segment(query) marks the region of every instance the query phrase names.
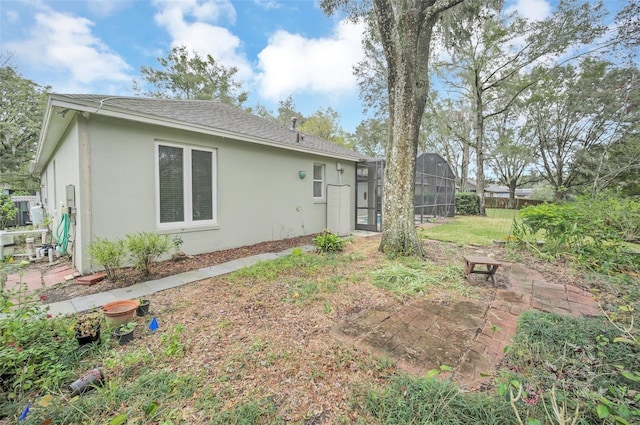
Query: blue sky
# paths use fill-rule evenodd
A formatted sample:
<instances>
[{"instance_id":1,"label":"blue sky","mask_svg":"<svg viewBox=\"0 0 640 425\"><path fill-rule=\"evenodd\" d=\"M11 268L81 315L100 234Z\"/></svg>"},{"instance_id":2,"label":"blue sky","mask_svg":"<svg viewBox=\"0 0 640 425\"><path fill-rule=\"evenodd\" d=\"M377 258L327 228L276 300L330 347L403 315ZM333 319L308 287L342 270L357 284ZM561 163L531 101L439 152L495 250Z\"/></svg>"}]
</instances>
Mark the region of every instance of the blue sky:
<instances>
[{"instance_id":1,"label":"blue sky","mask_svg":"<svg viewBox=\"0 0 640 425\"><path fill-rule=\"evenodd\" d=\"M323 15L317 1L309 0L79 0L0 0L0 51L3 62L11 55L11 63L23 76L41 84L52 86L54 92L132 95L132 79L139 79L140 66L158 67L156 58L165 56L173 46L184 45L202 55L210 54L225 66L235 66L239 68L238 78L250 95L248 106L259 103L271 110L277 109L277 102L292 95L297 108L306 116L321 108L331 107L340 113L342 127L351 132L364 118L356 81L351 72L353 66L362 56L360 44L362 27ZM551 2L545 0L509 0L507 5L532 19L544 18L552 12Z\"/></svg>"},{"instance_id":2,"label":"blue sky","mask_svg":"<svg viewBox=\"0 0 640 425\"><path fill-rule=\"evenodd\" d=\"M13 55L10 63L24 76L41 84L51 85L54 92L132 95L132 80L139 77L140 66L158 67L156 58L165 55L174 45L184 45L202 55L210 53L223 65L239 67L238 77L250 93L249 106L258 102L273 110L277 109L277 102L292 95L299 110L307 116L320 108L331 107L340 112L343 126L351 131L362 119L362 109L351 67L360 56L361 27L341 23L338 18L324 16L315 1L250 0L236 1L218 1L190 0L168 1L118 0L62 1L0 0L0 36L2 58Z\"/></svg>"}]
</instances>

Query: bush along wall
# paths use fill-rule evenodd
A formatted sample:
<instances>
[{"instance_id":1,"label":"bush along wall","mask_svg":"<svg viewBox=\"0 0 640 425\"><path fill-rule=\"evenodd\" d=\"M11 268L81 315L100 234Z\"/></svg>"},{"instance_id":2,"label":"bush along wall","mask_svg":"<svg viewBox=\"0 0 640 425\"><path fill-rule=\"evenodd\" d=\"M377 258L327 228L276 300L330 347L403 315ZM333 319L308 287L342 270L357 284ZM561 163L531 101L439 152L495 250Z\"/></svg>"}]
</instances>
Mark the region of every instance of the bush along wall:
<instances>
[{"instance_id":1,"label":"bush along wall","mask_svg":"<svg viewBox=\"0 0 640 425\"><path fill-rule=\"evenodd\" d=\"M480 211L479 200L477 193L471 192L457 192L455 197L456 209L456 215L479 215Z\"/></svg>"}]
</instances>

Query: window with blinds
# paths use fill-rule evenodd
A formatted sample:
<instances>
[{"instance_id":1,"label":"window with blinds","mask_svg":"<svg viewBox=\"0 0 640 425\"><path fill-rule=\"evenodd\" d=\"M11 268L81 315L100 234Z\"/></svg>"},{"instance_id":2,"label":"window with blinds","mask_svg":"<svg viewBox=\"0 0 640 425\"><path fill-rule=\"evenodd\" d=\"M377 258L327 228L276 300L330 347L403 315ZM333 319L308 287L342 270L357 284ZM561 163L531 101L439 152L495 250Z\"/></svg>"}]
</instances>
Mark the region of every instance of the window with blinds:
<instances>
[{"instance_id":1,"label":"window with blinds","mask_svg":"<svg viewBox=\"0 0 640 425\"><path fill-rule=\"evenodd\" d=\"M216 224L216 186L215 181L216 151L182 146L157 143L157 199L158 221L159 227L183 227Z\"/></svg>"}]
</instances>

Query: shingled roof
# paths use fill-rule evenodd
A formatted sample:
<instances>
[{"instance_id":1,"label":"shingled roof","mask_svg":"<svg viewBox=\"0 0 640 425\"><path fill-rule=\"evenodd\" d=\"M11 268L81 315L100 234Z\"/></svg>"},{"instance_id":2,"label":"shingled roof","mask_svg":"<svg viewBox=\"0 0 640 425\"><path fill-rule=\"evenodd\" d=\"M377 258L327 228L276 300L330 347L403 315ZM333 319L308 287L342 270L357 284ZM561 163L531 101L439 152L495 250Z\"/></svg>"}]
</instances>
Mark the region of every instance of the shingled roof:
<instances>
[{"instance_id":1,"label":"shingled roof","mask_svg":"<svg viewBox=\"0 0 640 425\"><path fill-rule=\"evenodd\" d=\"M331 143L323 139L298 133L272 120L254 115L237 107L214 101L169 99L79 94L53 94L49 103L95 114L115 115L120 118L136 121L152 122L161 125L184 128L194 131L218 135L223 137L270 145L287 149L301 151L333 157L357 161L365 158L365 156Z\"/></svg>"}]
</instances>

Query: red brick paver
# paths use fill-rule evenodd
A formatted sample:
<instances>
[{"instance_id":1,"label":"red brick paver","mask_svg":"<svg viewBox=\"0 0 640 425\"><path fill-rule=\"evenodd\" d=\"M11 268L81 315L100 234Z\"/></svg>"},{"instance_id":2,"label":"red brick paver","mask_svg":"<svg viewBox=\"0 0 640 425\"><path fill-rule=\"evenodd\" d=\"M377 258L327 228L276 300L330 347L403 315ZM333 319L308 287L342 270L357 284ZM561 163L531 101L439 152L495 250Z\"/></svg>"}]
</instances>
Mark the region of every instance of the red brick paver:
<instances>
[{"instance_id":1,"label":"red brick paver","mask_svg":"<svg viewBox=\"0 0 640 425\"><path fill-rule=\"evenodd\" d=\"M32 292L43 288L42 283L42 277L40 271L36 270L26 270L26 271L19 273L12 274L7 276L6 287L12 289L16 287L19 283L23 283L27 285L29 292Z\"/></svg>"},{"instance_id":2,"label":"red brick paver","mask_svg":"<svg viewBox=\"0 0 640 425\"><path fill-rule=\"evenodd\" d=\"M64 282L66 277L70 275L74 275L74 270L68 266L60 266L50 270L42 270L27 269L7 276L6 286L10 289L14 288L21 282L26 284L29 292L33 292L50 287L56 284Z\"/></svg>"},{"instance_id":3,"label":"red brick paver","mask_svg":"<svg viewBox=\"0 0 640 425\"><path fill-rule=\"evenodd\" d=\"M332 331L336 338L354 344L360 348L395 358L399 367L413 374L422 375L428 370L446 364L454 368L454 379L464 388L475 389L492 383L493 376L516 332L518 316L524 311L532 309L575 316L594 316L600 313L598 305L588 292L574 286L548 282L540 273L515 263L505 263L498 273L507 287L497 289L495 298L491 303L471 302L461 306L459 301L449 308L439 306L424 300L418 300L396 311L381 309L366 310L346 320Z\"/></svg>"},{"instance_id":4,"label":"red brick paver","mask_svg":"<svg viewBox=\"0 0 640 425\"><path fill-rule=\"evenodd\" d=\"M506 273L510 287L505 290L499 289L496 293L496 298L490 305L482 331L476 339L471 349L462 361L457 372L458 380L462 386L472 389L491 383L492 373L504 356L504 350L509 345L516 332L518 315L529 309L536 309L547 312L571 315L575 317L599 315L600 311L598 304L588 292L574 286L547 282L537 271L527 269L520 264L512 264Z\"/></svg>"}]
</instances>

